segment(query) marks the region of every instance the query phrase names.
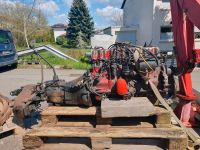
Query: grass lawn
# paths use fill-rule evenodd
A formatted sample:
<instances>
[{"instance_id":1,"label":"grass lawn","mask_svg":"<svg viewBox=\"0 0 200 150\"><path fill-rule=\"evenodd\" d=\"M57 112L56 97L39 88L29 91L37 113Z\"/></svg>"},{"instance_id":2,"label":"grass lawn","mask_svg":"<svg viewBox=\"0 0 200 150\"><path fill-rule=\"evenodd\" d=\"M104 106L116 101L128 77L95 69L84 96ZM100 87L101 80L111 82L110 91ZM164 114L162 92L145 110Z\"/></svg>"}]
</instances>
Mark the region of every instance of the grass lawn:
<instances>
[{"instance_id":1,"label":"grass lawn","mask_svg":"<svg viewBox=\"0 0 200 150\"><path fill-rule=\"evenodd\" d=\"M56 56L51 53L46 51L40 52L41 55L45 58L53 65L58 65L63 66L63 68L81 69L89 69L90 67L90 65L84 61L85 59L85 53L92 51L89 49L73 49L65 48L59 45L55 44L49 44L50 45L66 54L80 61L81 62L75 62L69 59L63 59ZM32 60L30 59L36 60L38 59L36 55L35 54L31 54L29 55L28 55L20 57L20 59L27 61ZM44 44L44 43L40 44L37 44L36 47L39 46L43 45L47 45L48 43ZM17 48L18 50L22 50L24 48ZM19 67L24 67L21 65L19 65ZM43 64L46 64L44 63L46 62L42 61Z\"/></svg>"}]
</instances>

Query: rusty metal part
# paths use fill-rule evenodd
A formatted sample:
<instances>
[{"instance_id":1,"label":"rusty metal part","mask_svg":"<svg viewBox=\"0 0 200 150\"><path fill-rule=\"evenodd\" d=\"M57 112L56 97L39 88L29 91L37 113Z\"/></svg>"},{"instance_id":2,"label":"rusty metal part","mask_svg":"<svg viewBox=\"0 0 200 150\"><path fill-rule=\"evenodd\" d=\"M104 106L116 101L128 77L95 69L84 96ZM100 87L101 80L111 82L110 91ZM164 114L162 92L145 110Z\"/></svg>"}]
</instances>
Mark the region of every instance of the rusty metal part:
<instances>
[{"instance_id":1,"label":"rusty metal part","mask_svg":"<svg viewBox=\"0 0 200 150\"><path fill-rule=\"evenodd\" d=\"M193 111L196 112L200 113L200 105L195 102L193 102L192 105Z\"/></svg>"},{"instance_id":2,"label":"rusty metal part","mask_svg":"<svg viewBox=\"0 0 200 150\"><path fill-rule=\"evenodd\" d=\"M48 96L48 100L51 102L56 103L62 103L64 99L64 92L62 91L55 91L51 92Z\"/></svg>"},{"instance_id":3,"label":"rusty metal part","mask_svg":"<svg viewBox=\"0 0 200 150\"><path fill-rule=\"evenodd\" d=\"M36 85L27 85L23 87L22 90L19 95L15 98L14 103L13 111L15 115L19 118L24 118L26 115L25 108L28 108L26 107L29 103L29 101L30 103L34 95L36 89Z\"/></svg>"},{"instance_id":4,"label":"rusty metal part","mask_svg":"<svg viewBox=\"0 0 200 150\"><path fill-rule=\"evenodd\" d=\"M9 104L6 98L0 94L0 126L2 126L6 121L7 120L9 119L12 113L11 108L10 110Z\"/></svg>"}]
</instances>

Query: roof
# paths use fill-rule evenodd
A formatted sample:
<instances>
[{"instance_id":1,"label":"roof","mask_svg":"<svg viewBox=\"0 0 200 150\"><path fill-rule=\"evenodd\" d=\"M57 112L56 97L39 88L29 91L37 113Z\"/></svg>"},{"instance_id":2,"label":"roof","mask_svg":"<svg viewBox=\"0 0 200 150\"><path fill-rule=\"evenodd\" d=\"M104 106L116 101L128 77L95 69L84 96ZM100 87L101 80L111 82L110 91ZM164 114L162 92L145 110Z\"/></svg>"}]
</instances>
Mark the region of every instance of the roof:
<instances>
[{"instance_id":1,"label":"roof","mask_svg":"<svg viewBox=\"0 0 200 150\"><path fill-rule=\"evenodd\" d=\"M126 0L123 0L123 2L121 8L122 9L123 9L126 2Z\"/></svg>"},{"instance_id":2,"label":"roof","mask_svg":"<svg viewBox=\"0 0 200 150\"><path fill-rule=\"evenodd\" d=\"M121 28L121 26L109 26L109 27L102 29L105 30L113 28Z\"/></svg>"},{"instance_id":3,"label":"roof","mask_svg":"<svg viewBox=\"0 0 200 150\"><path fill-rule=\"evenodd\" d=\"M111 28L111 26L108 27L103 29L103 31Z\"/></svg>"},{"instance_id":4,"label":"roof","mask_svg":"<svg viewBox=\"0 0 200 150\"><path fill-rule=\"evenodd\" d=\"M66 29L67 27L67 25L63 24L59 23L61 24L57 24L50 26L53 28L62 28Z\"/></svg>"}]
</instances>

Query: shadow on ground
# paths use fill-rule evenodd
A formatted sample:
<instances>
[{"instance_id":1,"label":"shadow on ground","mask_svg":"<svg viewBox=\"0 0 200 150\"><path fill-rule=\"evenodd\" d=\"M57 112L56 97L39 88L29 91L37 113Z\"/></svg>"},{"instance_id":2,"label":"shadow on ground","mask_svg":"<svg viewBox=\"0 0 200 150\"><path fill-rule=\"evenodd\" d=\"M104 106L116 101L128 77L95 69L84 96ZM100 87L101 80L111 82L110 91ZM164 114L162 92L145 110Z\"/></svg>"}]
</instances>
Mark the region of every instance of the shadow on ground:
<instances>
[{"instance_id":1,"label":"shadow on ground","mask_svg":"<svg viewBox=\"0 0 200 150\"><path fill-rule=\"evenodd\" d=\"M2 73L10 71L16 69L15 67L11 66L8 66L4 67L0 67L0 73Z\"/></svg>"}]
</instances>

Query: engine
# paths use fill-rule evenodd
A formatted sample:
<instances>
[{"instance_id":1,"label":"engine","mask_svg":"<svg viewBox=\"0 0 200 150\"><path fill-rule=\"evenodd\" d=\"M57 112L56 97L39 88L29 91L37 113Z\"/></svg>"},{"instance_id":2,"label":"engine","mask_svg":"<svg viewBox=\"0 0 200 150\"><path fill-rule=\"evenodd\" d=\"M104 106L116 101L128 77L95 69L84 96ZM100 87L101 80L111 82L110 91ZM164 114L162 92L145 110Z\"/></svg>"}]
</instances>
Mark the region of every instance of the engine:
<instances>
[{"instance_id":1,"label":"engine","mask_svg":"<svg viewBox=\"0 0 200 150\"><path fill-rule=\"evenodd\" d=\"M23 95L24 91L27 92L25 87L17 91L13 92L13 95L18 95L15 103L17 104L14 109L14 112L21 114L25 114L24 116L28 115L31 112L37 110L40 102L45 101L54 105L77 105L91 107L89 106L100 105L102 100L106 98L113 99L119 99L128 100L132 97L148 97L153 103L154 95L149 85L148 81L151 80L157 87L164 98L168 99L175 95L175 85L172 70L165 65L164 58L159 53L157 47L143 47L135 46L130 44L122 43L117 43L112 45L107 49L99 47L94 49L92 53L89 61L91 65L91 69L77 79L69 82L65 82L64 80L55 79L51 81L48 81L43 84L35 85L31 88L32 92L29 92L27 100L23 100L23 102L19 103L20 99L20 95ZM26 103L22 103L26 101Z\"/></svg>"}]
</instances>

